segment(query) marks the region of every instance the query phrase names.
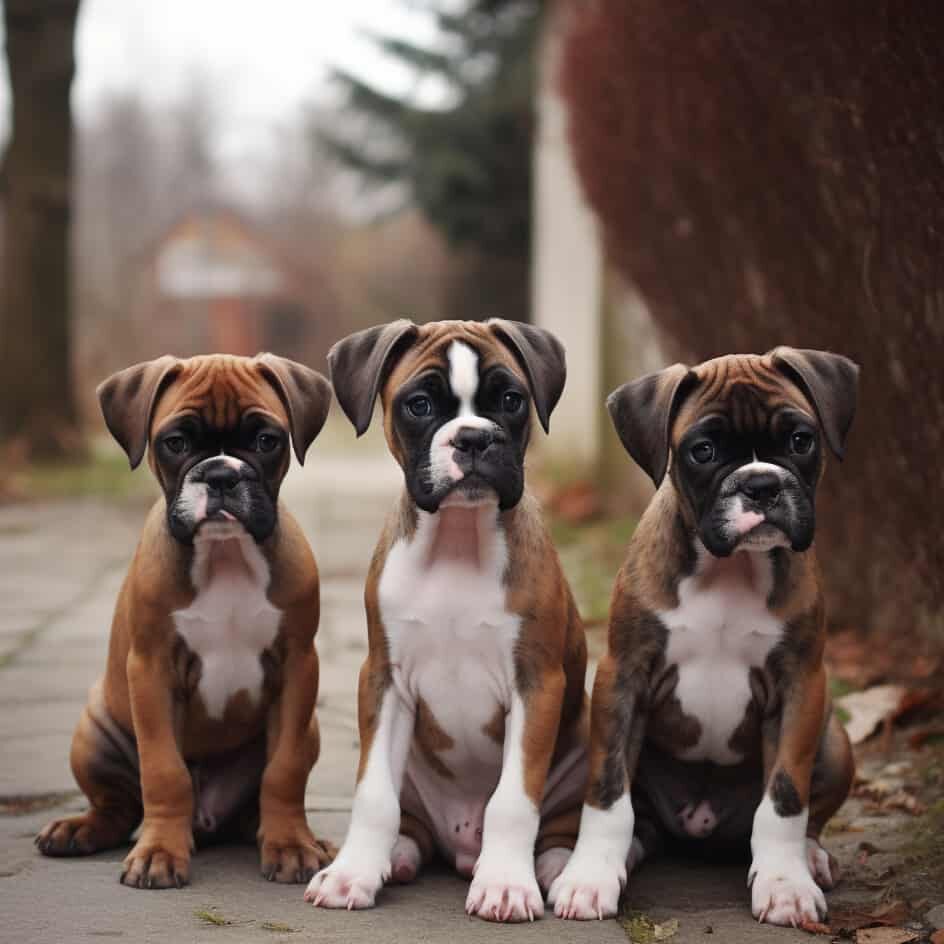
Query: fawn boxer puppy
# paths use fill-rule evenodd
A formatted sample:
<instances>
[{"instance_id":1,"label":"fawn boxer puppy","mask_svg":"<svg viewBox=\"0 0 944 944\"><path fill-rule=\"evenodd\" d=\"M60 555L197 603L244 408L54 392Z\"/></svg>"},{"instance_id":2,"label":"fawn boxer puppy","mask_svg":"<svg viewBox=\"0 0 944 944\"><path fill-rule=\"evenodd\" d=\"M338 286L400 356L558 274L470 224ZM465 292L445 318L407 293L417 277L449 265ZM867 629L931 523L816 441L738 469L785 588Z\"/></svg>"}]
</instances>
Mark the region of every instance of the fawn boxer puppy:
<instances>
[{"instance_id":1,"label":"fawn boxer puppy","mask_svg":"<svg viewBox=\"0 0 944 944\"><path fill-rule=\"evenodd\" d=\"M314 557L297 523L279 502L279 488L290 462L290 438L300 462L325 421L331 390L323 376L288 360L265 353L254 358L213 355L181 360L167 356L120 371L97 389L106 422L135 469L148 449L149 463L164 493L150 512L116 605L105 675L93 688L71 744L71 769L92 806L83 815L52 822L36 837L40 851L49 856L84 855L124 844L140 822L140 836L124 862L121 882L139 888L179 887L188 882L194 838L206 839L257 825L263 875L272 881L303 882L330 859L330 848L314 839L305 819L303 790L320 748L315 708L319 667L313 641L319 618L319 579Z\"/></svg>"},{"instance_id":2,"label":"fawn boxer puppy","mask_svg":"<svg viewBox=\"0 0 944 944\"><path fill-rule=\"evenodd\" d=\"M544 429L565 385L564 351L546 330L493 319L486 323L452 321L417 326L404 320L355 334L338 343L328 356L338 401L360 434L368 428L377 394L382 398L386 441L405 475L405 489L379 540L365 588L369 651L359 681L360 761L350 827L337 861L312 879L305 898L324 907L369 908L385 880L410 881L436 851L472 882L465 910L493 921L522 921L543 914L543 895L573 847L586 775L584 672L587 658L582 625L535 500L524 490L524 457L529 438L532 404Z\"/></svg>"},{"instance_id":3,"label":"fawn boxer puppy","mask_svg":"<svg viewBox=\"0 0 944 944\"><path fill-rule=\"evenodd\" d=\"M755 918L784 926L817 921L827 912L823 892L837 881L836 863L818 843L822 827L846 798L854 771L847 735L829 708L823 662L824 610L814 550L814 492L822 474L826 446L841 458L855 409L858 367L836 354L780 347L766 354L722 357L691 368L678 365L622 386L607 403L622 443L659 488L636 530L613 593L607 654L598 669L592 699L590 778L577 849L549 892L558 916L586 919L614 915L629 870L655 852L665 835L719 844L749 840L754 859L748 875Z\"/></svg>"}]
</instances>

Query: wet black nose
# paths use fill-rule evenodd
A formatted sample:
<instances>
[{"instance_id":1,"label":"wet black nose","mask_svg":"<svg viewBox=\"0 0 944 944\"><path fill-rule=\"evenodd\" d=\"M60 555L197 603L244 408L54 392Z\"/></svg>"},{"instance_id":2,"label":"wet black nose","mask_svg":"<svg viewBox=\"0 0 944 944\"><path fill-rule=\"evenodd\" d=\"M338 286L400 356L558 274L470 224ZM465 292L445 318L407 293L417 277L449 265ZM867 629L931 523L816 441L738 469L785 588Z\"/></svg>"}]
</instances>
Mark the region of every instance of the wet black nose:
<instances>
[{"instance_id":1,"label":"wet black nose","mask_svg":"<svg viewBox=\"0 0 944 944\"><path fill-rule=\"evenodd\" d=\"M775 503L779 497L782 487L780 477L774 472L755 472L746 477L739 485L739 489L746 497L762 506L769 506Z\"/></svg>"},{"instance_id":2,"label":"wet black nose","mask_svg":"<svg viewBox=\"0 0 944 944\"><path fill-rule=\"evenodd\" d=\"M231 490L237 486L241 479L239 471L227 463L217 465L206 471L203 478L205 483L210 490L222 493Z\"/></svg>"},{"instance_id":3,"label":"wet black nose","mask_svg":"<svg viewBox=\"0 0 944 944\"><path fill-rule=\"evenodd\" d=\"M461 427L453 437L453 444L455 448L462 452L478 453L483 452L492 444L493 440L492 432L488 428L468 427Z\"/></svg>"}]
</instances>

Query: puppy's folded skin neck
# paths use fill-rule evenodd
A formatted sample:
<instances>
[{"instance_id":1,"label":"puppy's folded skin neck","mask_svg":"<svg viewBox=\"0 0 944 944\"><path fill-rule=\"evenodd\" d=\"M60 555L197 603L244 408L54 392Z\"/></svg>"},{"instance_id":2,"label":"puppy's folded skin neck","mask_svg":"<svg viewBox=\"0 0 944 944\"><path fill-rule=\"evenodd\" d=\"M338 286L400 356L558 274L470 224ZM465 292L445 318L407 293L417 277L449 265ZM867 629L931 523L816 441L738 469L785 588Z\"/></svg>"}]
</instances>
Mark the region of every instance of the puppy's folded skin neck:
<instances>
[{"instance_id":1,"label":"puppy's folded skin neck","mask_svg":"<svg viewBox=\"0 0 944 944\"><path fill-rule=\"evenodd\" d=\"M482 570L492 555L498 512L496 501L471 504L458 503L442 505L439 511L433 514L421 513L423 519L428 519L429 534L426 549L425 564L429 568L442 564L463 566L476 570Z\"/></svg>"}]
</instances>

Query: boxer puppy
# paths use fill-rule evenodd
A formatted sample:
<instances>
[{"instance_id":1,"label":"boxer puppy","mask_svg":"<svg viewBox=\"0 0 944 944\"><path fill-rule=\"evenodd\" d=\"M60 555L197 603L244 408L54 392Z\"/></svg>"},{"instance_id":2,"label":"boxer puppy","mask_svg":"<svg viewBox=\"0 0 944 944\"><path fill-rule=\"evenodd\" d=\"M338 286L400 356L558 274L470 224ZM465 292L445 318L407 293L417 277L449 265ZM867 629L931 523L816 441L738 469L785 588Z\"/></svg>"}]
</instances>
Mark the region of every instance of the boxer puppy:
<instances>
[{"instance_id":1,"label":"boxer puppy","mask_svg":"<svg viewBox=\"0 0 944 944\"><path fill-rule=\"evenodd\" d=\"M378 392L383 402L385 439L405 475L405 489L384 530L371 563L365 591L369 651L359 679L360 763L349 831L336 862L314 877L304 897L318 906L369 908L386 879L408 883L436 851L471 882L466 912L497 921L532 920L543 913L543 894L573 847L586 774L584 687L586 650L582 624L536 502L524 489L524 457L529 438L532 404L544 429L565 385L564 350L550 332L494 318L486 323L454 321L417 326L405 320L360 332L338 343L328 355L337 399L360 435L368 428Z\"/></svg>"},{"instance_id":2,"label":"boxer puppy","mask_svg":"<svg viewBox=\"0 0 944 944\"><path fill-rule=\"evenodd\" d=\"M814 549L814 493L823 471L826 446L840 458L855 411L858 367L841 355L780 347L764 355L731 355L688 368L680 364L623 386L607 402L622 443L659 488L635 532L613 593L607 654L600 665L593 689L589 783L576 850L548 896L559 916L586 919L614 915L628 872L668 836L745 848L749 836L753 859L749 873L753 914L759 921L788 926L821 920L827 910L823 892L838 880L836 863L819 844L821 829L846 798L854 772L848 737L829 708L823 660L824 610Z\"/></svg>"},{"instance_id":3,"label":"boxer puppy","mask_svg":"<svg viewBox=\"0 0 944 944\"><path fill-rule=\"evenodd\" d=\"M124 844L140 822L140 835L124 863L121 882L137 888L179 887L188 882L193 842L257 826L263 875L278 882L303 882L331 858L330 848L313 837L305 819L304 794L307 778L320 750L315 708L319 666L313 642L319 616L319 579L314 557L297 523L279 502L279 488L290 462L290 437L299 463L324 423L330 403L330 386L320 374L283 358L264 353L254 358L213 355L181 360L168 356L122 370L97 389L106 424L136 468L148 448L150 465L164 493L151 510L117 602L105 675L93 688L71 744L71 767L91 805L86 814L49 823L36 839L42 853L52 856L84 855Z\"/></svg>"}]
</instances>

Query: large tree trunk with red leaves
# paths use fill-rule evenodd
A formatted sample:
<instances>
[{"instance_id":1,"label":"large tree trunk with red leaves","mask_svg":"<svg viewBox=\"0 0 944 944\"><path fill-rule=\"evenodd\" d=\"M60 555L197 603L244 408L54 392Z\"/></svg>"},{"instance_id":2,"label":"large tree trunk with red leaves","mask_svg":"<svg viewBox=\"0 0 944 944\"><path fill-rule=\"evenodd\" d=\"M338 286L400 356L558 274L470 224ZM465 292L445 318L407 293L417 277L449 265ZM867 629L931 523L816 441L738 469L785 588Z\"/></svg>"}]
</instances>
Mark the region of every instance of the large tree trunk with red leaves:
<instances>
[{"instance_id":1,"label":"large tree trunk with red leaves","mask_svg":"<svg viewBox=\"0 0 944 944\"><path fill-rule=\"evenodd\" d=\"M76 406L72 383L70 323L69 247L72 133L70 91L74 70L73 44L79 0L4 0L6 47L13 101L12 138L4 159L2 175L4 218L2 302L0 306L0 442L22 441L32 457L47 457L71 451L76 446Z\"/></svg>"},{"instance_id":2,"label":"large tree trunk with red leaves","mask_svg":"<svg viewBox=\"0 0 944 944\"><path fill-rule=\"evenodd\" d=\"M944 6L934 0L901 3L801 0L792 3L671 0L588 0L574 3L560 81L570 107L570 136L586 195L602 221L609 258L645 298L671 354L692 361L731 351L763 351L781 343L843 351L863 365L860 407L845 464L832 463L821 490L819 548L826 575L832 622L944 645L944 176Z\"/></svg>"}]
</instances>

